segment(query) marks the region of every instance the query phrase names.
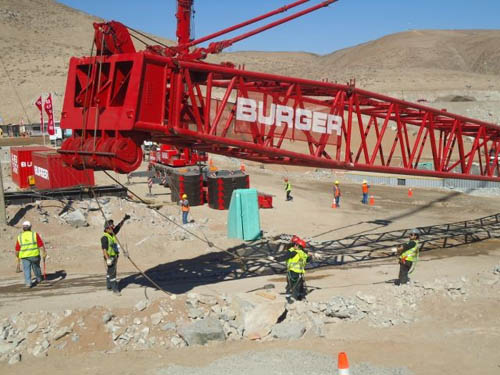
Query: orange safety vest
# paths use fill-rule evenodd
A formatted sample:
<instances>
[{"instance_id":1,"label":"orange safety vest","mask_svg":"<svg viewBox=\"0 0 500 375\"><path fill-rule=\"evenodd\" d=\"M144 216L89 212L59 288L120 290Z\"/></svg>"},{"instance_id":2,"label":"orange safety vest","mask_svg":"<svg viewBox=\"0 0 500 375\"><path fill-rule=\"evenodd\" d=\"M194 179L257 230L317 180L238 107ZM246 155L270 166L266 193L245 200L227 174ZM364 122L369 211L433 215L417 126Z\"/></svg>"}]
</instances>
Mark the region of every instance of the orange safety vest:
<instances>
[{"instance_id":1,"label":"orange safety vest","mask_svg":"<svg viewBox=\"0 0 500 375\"><path fill-rule=\"evenodd\" d=\"M189 204L188 200L181 200L181 210L184 212L188 212L189 210Z\"/></svg>"},{"instance_id":2,"label":"orange safety vest","mask_svg":"<svg viewBox=\"0 0 500 375\"><path fill-rule=\"evenodd\" d=\"M368 184L364 183L366 184L362 184L362 192L364 193L368 193Z\"/></svg>"},{"instance_id":3,"label":"orange safety vest","mask_svg":"<svg viewBox=\"0 0 500 375\"><path fill-rule=\"evenodd\" d=\"M334 189L335 189L334 194L335 197L339 197L341 196L341 192L339 187L336 185L335 184Z\"/></svg>"}]
</instances>

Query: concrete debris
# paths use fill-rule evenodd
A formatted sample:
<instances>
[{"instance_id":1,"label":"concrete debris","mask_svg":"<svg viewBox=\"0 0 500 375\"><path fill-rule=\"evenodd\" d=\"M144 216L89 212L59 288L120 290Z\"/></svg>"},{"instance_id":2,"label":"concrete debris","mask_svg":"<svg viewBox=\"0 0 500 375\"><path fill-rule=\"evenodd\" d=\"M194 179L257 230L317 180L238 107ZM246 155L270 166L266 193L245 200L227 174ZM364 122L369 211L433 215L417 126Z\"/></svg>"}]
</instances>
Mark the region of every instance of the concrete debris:
<instances>
[{"instance_id":1,"label":"concrete debris","mask_svg":"<svg viewBox=\"0 0 500 375\"><path fill-rule=\"evenodd\" d=\"M498 265L494 268L493 273L499 275L500 275L500 265Z\"/></svg>"},{"instance_id":2,"label":"concrete debris","mask_svg":"<svg viewBox=\"0 0 500 375\"><path fill-rule=\"evenodd\" d=\"M27 333L33 333L38 327L38 325L36 324L32 324L28 326L27 329Z\"/></svg>"},{"instance_id":3,"label":"concrete debris","mask_svg":"<svg viewBox=\"0 0 500 375\"><path fill-rule=\"evenodd\" d=\"M149 304L147 300L140 300L135 306L135 309L136 307L137 311L141 311L145 310L148 306Z\"/></svg>"},{"instance_id":4,"label":"concrete debris","mask_svg":"<svg viewBox=\"0 0 500 375\"><path fill-rule=\"evenodd\" d=\"M201 319L194 322L181 327L177 330L179 334L189 346L196 345L203 345L211 341L225 341L225 334L222 326L219 321L213 318L207 318L205 319Z\"/></svg>"},{"instance_id":5,"label":"concrete debris","mask_svg":"<svg viewBox=\"0 0 500 375\"><path fill-rule=\"evenodd\" d=\"M102 322L105 324L112 320L114 316L112 313L108 312L104 314L102 318Z\"/></svg>"},{"instance_id":6,"label":"concrete debris","mask_svg":"<svg viewBox=\"0 0 500 375\"><path fill-rule=\"evenodd\" d=\"M294 339L298 339L302 337L306 331L306 327L304 322L300 321L295 321L289 322L285 321L275 325L272 329L271 334L275 338L287 340Z\"/></svg>"},{"instance_id":7,"label":"concrete debris","mask_svg":"<svg viewBox=\"0 0 500 375\"><path fill-rule=\"evenodd\" d=\"M151 322L152 324L156 326L156 325L160 324L163 318L163 316L161 312L153 314L150 316Z\"/></svg>"},{"instance_id":8,"label":"concrete debris","mask_svg":"<svg viewBox=\"0 0 500 375\"><path fill-rule=\"evenodd\" d=\"M61 327L54 335L54 340L56 340L56 341L62 338L72 332L72 329L69 327Z\"/></svg>"},{"instance_id":9,"label":"concrete debris","mask_svg":"<svg viewBox=\"0 0 500 375\"><path fill-rule=\"evenodd\" d=\"M89 225L85 216L81 210L78 209L71 212L66 213L60 216L65 222L76 228L83 227L85 227Z\"/></svg>"},{"instance_id":10,"label":"concrete debris","mask_svg":"<svg viewBox=\"0 0 500 375\"><path fill-rule=\"evenodd\" d=\"M9 358L8 363L9 365L13 365L20 362L22 357L20 353L15 353Z\"/></svg>"},{"instance_id":11,"label":"concrete debris","mask_svg":"<svg viewBox=\"0 0 500 375\"><path fill-rule=\"evenodd\" d=\"M176 330L177 327L175 323L173 322L169 322L162 326L161 329L163 331L172 331Z\"/></svg>"}]
</instances>

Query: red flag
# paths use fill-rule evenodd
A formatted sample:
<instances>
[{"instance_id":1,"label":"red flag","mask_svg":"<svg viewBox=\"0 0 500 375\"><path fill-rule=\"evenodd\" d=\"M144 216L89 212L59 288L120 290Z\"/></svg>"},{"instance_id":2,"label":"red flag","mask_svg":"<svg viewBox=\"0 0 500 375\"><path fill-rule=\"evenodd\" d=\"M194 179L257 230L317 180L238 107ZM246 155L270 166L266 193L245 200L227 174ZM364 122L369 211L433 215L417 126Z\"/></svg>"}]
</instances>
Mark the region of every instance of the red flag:
<instances>
[{"instance_id":1,"label":"red flag","mask_svg":"<svg viewBox=\"0 0 500 375\"><path fill-rule=\"evenodd\" d=\"M35 103L40 112L40 116L41 132L43 135L44 131L44 123L42 107L42 96L40 96Z\"/></svg>"},{"instance_id":2,"label":"red flag","mask_svg":"<svg viewBox=\"0 0 500 375\"><path fill-rule=\"evenodd\" d=\"M53 112L52 101L51 94L49 94L44 104L44 107L48 117L47 129L49 135L54 135L55 131L54 125Z\"/></svg>"}]
</instances>

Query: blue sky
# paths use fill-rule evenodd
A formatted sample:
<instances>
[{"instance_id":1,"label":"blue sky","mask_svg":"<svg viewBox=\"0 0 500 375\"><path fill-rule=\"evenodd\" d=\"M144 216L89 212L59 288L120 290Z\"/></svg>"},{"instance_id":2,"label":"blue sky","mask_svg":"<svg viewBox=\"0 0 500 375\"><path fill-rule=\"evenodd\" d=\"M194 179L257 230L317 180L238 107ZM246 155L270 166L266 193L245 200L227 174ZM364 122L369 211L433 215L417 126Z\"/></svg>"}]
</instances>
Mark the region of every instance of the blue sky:
<instances>
[{"instance_id":1,"label":"blue sky","mask_svg":"<svg viewBox=\"0 0 500 375\"><path fill-rule=\"evenodd\" d=\"M231 47L229 51L251 50L274 51L302 51L324 54L379 38L388 34L415 29L500 29L500 0L340 0L327 7L240 42ZM175 39L175 15L176 0L57 0L61 3L108 20L117 20L131 27L171 39ZM293 2L293 0L195 0L195 17L194 36L198 38ZM313 0L295 9L300 10L321 2L321 0ZM290 15L293 10L284 14Z\"/></svg>"}]
</instances>

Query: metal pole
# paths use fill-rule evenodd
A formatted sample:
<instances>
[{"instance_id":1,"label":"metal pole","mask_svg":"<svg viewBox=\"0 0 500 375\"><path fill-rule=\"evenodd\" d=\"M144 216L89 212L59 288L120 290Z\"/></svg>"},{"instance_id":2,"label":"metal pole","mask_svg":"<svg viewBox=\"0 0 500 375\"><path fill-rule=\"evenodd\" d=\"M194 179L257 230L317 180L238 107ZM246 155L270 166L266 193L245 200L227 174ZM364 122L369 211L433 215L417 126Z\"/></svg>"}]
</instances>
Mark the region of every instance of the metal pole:
<instances>
[{"instance_id":1,"label":"metal pole","mask_svg":"<svg viewBox=\"0 0 500 375\"><path fill-rule=\"evenodd\" d=\"M5 227L7 224L6 214L5 201L4 195L3 174L3 167L0 158L0 226Z\"/></svg>"}]
</instances>

